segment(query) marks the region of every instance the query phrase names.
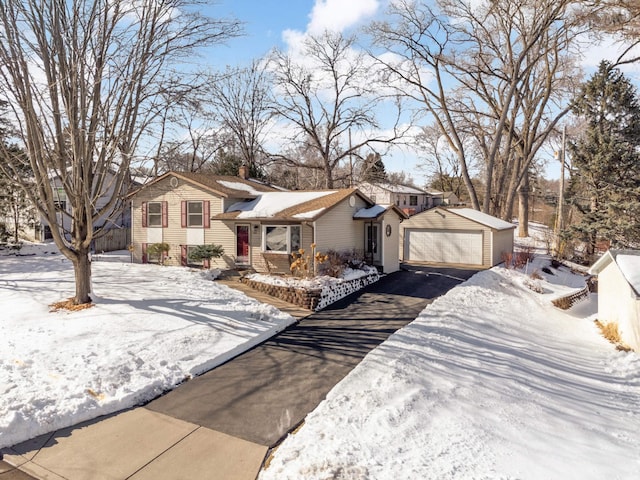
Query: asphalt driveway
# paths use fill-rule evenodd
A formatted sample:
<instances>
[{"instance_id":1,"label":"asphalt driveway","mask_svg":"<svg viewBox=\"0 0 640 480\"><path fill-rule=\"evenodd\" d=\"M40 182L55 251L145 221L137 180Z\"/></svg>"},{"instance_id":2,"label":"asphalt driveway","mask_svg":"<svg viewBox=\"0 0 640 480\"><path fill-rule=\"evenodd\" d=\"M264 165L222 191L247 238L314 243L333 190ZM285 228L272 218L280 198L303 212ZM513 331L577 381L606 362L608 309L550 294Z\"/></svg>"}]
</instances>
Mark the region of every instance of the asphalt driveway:
<instances>
[{"instance_id":1,"label":"asphalt driveway","mask_svg":"<svg viewBox=\"0 0 640 480\"><path fill-rule=\"evenodd\" d=\"M474 270L405 266L403 270L383 277L380 281L306 318L267 341L227 363L188 382L146 405L147 409L268 447L275 445L324 399L327 393L358 364L365 355L397 330L416 318L426 305L478 271Z\"/></svg>"}]
</instances>

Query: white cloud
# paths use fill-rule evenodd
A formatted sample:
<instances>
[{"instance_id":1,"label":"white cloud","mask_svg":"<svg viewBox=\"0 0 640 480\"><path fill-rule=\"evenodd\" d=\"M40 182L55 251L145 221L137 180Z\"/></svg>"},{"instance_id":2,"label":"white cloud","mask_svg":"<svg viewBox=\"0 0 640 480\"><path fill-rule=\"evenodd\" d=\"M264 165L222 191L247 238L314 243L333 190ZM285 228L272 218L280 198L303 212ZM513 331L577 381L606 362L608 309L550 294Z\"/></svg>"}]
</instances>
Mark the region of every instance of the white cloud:
<instances>
[{"instance_id":1,"label":"white cloud","mask_svg":"<svg viewBox=\"0 0 640 480\"><path fill-rule=\"evenodd\" d=\"M285 30L282 35L283 40L290 50L299 51L304 40L309 35L319 35L326 31L337 32L343 32L348 29L375 15L380 5L380 0L350 0L346 2L343 0L316 0L313 8L309 16L310 20L308 24L305 32L290 30Z\"/></svg>"},{"instance_id":2,"label":"white cloud","mask_svg":"<svg viewBox=\"0 0 640 480\"><path fill-rule=\"evenodd\" d=\"M351 0L347 2L343 0L317 0L310 15L311 19L306 31L311 34L320 34L326 30L341 32L367 18L375 14L379 6L378 0Z\"/></svg>"},{"instance_id":3,"label":"white cloud","mask_svg":"<svg viewBox=\"0 0 640 480\"><path fill-rule=\"evenodd\" d=\"M590 70L597 69L600 62L604 60L615 62L628 46L611 37L604 37L598 42L587 44L584 50L581 63L586 70ZM638 72L640 72L640 62L623 65L621 68L625 73L637 77ZM624 58L632 58L640 55L640 46L637 46L626 54Z\"/></svg>"}]
</instances>

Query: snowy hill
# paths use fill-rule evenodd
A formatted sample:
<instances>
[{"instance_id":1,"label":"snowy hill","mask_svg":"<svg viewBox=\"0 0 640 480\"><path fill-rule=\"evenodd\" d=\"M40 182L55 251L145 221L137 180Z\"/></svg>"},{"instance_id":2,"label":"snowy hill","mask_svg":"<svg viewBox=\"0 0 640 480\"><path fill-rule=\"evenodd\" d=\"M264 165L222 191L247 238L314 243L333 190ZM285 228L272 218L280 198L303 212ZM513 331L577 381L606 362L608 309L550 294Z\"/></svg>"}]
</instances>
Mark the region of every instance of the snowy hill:
<instances>
[{"instance_id":1,"label":"snowy hill","mask_svg":"<svg viewBox=\"0 0 640 480\"><path fill-rule=\"evenodd\" d=\"M547 278L552 281L534 280L523 273L498 267L478 274L426 308L417 319L371 352L356 369L334 388L297 433L291 435L280 445L260 480L285 479L366 479L387 480L410 479L571 479L638 479L640 464L640 360L637 354L620 352L602 338L594 325L595 297L564 312L553 307L549 300L572 289L560 283L579 285L585 281L563 268ZM546 293L539 294L528 288L533 282Z\"/></svg>"}]
</instances>

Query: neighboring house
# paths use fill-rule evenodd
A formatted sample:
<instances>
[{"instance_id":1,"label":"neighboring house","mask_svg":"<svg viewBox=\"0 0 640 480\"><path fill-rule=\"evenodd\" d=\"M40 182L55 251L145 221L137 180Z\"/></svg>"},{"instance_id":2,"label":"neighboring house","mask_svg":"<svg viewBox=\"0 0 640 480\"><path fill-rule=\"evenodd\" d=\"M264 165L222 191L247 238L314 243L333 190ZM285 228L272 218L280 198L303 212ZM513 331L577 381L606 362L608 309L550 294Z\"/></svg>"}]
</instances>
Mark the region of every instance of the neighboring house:
<instances>
[{"instance_id":1,"label":"neighboring house","mask_svg":"<svg viewBox=\"0 0 640 480\"><path fill-rule=\"evenodd\" d=\"M609 250L589 268L589 273L598 275L598 320L603 323L617 323L621 338L627 345L635 350L640 352L640 250Z\"/></svg>"},{"instance_id":2,"label":"neighboring house","mask_svg":"<svg viewBox=\"0 0 640 480\"><path fill-rule=\"evenodd\" d=\"M401 228L402 257L404 261L459 265L489 268L502 262L505 254L513 252L513 232L515 225L481 212L468 208L454 208L434 207L434 208L418 214L403 222Z\"/></svg>"},{"instance_id":3,"label":"neighboring house","mask_svg":"<svg viewBox=\"0 0 640 480\"><path fill-rule=\"evenodd\" d=\"M117 233L117 246L111 249L125 249L130 241L129 229L131 225L131 210L127 195L131 190L140 186L137 182L131 180L124 183L121 194L122 202L116 207L94 223L94 228L101 228ZM21 229L30 240L41 242L52 240L51 228L45 218L39 216L38 220L27 225L22 225ZM56 204L63 210L70 214L71 207L67 200L65 191L59 178L55 176L52 181ZM113 174L108 173L103 194L97 199L96 210L103 208L109 201L113 193L115 180ZM71 217L60 212L58 216L58 221L65 231L71 231Z\"/></svg>"},{"instance_id":4,"label":"neighboring house","mask_svg":"<svg viewBox=\"0 0 640 480\"><path fill-rule=\"evenodd\" d=\"M416 187L404 185L384 183L363 183L358 185L358 189L366 195L373 201L380 204L396 205L400 209L409 216L417 214L434 206L432 195L425 191Z\"/></svg>"},{"instance_id":5,"label":"neighboring house","mask_svg":"<svg viewBox=\"0 0 640 480\"><path fill-rule=\"evenodd\" d=\"M352 250L366 254L371 263L381 267L385 273L399 270L398 250L399 226L405 215L395 207L377 205L356 189L313 191L282 191L246 177L245 172L240 177L225 177L202 174L169 172L143 187L131 196L133 217L132 234L134 248L133 257L135 262L159 262L160 258L150 258L147 254L148 245L155 243L167 243L171 247L164 264L186 266L199 264L190 259L189 251L201 244L221 244L225 253L221 259L213 259L211 265L223 268L251 267L260 272L269 271L274 264L282 272L282 265L288 266L292 253L302 248L309 254L314 243L318 252Z\"/></svg>"},{"instance_id":6,"label":"neighboring house","mask_svg":"<svg viewBox=\"0 0 640 480\"><path fill-rule=\"evenodd\" d=\"M451 206L460 205L461 203L459 199L455 193L451 191L447 192L435 191L425 191L430 195L432 199L432 206Z\"/></svg>"}]
</instances>

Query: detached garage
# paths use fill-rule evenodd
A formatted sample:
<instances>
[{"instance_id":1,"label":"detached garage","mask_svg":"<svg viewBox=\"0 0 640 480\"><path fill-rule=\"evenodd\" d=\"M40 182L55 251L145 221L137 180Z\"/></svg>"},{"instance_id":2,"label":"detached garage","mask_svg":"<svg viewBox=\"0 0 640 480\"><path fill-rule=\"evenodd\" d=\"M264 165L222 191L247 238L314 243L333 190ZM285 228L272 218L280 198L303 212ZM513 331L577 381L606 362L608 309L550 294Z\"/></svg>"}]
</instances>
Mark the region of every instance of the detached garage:
<instances>
[{"instance_id":1,"label":"detached garage","mask_svg":"<svg viewBox=\"0 0 640 480\"><path fill-rule=\"evenodd\" d=\"M469 208L447 208L437 207L415 215L401 224L401 256L405 262L420 262L442 264L451 264L489 268L502 262L503 253L511 253L513 249L513 232L515 225L497 218Z\"/></svg>"}]
</instances>

